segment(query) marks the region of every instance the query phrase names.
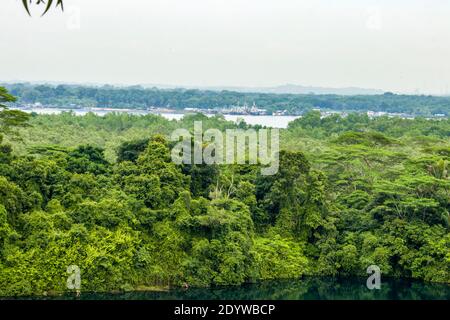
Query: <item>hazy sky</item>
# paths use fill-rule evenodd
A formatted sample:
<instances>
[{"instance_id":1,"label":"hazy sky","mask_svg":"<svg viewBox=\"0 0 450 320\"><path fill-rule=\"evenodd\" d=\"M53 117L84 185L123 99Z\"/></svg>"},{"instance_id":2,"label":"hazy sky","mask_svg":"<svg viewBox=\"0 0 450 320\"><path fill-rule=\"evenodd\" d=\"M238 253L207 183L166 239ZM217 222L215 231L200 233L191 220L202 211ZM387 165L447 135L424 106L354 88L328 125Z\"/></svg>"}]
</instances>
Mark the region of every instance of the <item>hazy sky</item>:
<instances>
[{"instance_id":1,"label":"hazy sky","mask_svg":"<svg viewBox=\"0 0 450 320\"><path fill-rule=\"evenodd\" d=\"M0 23L0 81L24 80L35 81L86 82L122 84L155 84L217 86L271 86L289 83L306 85L336 87L354 86L404 92L448 93L450 89L450 0L397 0L393 1L345 0L95 0L65 0L65 12L54 10L41 19L37 11L33 18L28 17L19 0L1 0Z\"/></svg>"}]
</instances>

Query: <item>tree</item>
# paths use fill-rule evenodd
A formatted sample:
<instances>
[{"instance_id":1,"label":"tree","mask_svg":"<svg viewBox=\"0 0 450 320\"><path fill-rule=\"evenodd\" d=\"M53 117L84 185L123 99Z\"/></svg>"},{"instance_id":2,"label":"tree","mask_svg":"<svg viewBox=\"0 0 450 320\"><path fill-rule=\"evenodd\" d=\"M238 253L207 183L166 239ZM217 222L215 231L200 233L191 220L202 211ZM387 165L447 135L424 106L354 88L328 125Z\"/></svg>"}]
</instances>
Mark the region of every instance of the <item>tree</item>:
<instances>
[{"instance_id":1,"label":"tree","mask_svg":"<svg viewBox=\"0 0 450 320\"><path fill-rule=\"evenodd\" d=\"M7 212L5 207L1 204L0 205L0 262L3 257L4 247L9 241L10 237L14 236L14 231L11 227L8 222Z\"/></svg>"},{"instance_id":2,"label":"tree","mask_svg":"<svg viewBox=\"0 0 450 320\"><path fill-rule=\"evenodd\" d=\"M15 134L13 129L19 127L23 127L27 126L27 122L31 116L24 112L17 110L11 110L3 103L15 102L16 98L9 94L7 90L3 87L0 87L0 134Z\"/></svg>"},{"instance_id":3,"label":"tree","mask_svg":"<svg viewBox=\"0 0 450 320\"><path fill-rule=\"evenodd\" d=\"M98 174L102 174L106 172L108 168L108 163L104 157L104 150L100 148L88 145L83 145L78 147L74 150L69 153L68 161L68 165L67 167L69 171L77 173L86 173L88 172Z\"/></svg>"},{"instance_id":4,"label":"tree","mask_svg":"<svg viewBox=\"0 0 450 320\"><path fill-rule=\"evenodd\" d=\"M134 141L127 141L121 144L117 151L117 161L120 162L127 161L136 162L139 156L147 147L149 143L150 139L146 138L148 139L142 139Z\"/></svg>"}]
</instances>

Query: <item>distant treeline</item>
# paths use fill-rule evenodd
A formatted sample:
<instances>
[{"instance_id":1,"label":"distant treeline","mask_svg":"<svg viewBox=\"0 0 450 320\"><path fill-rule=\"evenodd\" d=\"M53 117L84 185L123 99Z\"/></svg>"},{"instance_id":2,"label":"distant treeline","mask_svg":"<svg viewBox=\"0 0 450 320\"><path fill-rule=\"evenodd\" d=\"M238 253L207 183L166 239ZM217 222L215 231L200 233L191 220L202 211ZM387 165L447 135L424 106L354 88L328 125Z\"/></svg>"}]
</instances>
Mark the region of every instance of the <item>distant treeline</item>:
<instances>
[{"instance_id":1,"label":"distant treeline","mask_svg":"<svg viewBox=\"0 0 450 320\"><path fill-rule=\"evenodd\" d=\"M278 110L286 110L292 114L300 114L314 108L319 108L324 110L349 111L380 111L428 116L437 114L450 115L450 97L443 97L419 95L399 95L388 92L381 95L364 95L350 96L303 94L244 93L229 91L207 91L191 89L171 89L145 88L138 86L123 87L103 86L56 85L10 84L6 86L13 95L19 98L17 103L34 103L39 102L45 105L63 106L74 105L89 107L135 108L166 107L175 109L194 108L225 108L243 104L251 105L255 104L259 107L271 112Z\"/></svg>"}]
</instances>

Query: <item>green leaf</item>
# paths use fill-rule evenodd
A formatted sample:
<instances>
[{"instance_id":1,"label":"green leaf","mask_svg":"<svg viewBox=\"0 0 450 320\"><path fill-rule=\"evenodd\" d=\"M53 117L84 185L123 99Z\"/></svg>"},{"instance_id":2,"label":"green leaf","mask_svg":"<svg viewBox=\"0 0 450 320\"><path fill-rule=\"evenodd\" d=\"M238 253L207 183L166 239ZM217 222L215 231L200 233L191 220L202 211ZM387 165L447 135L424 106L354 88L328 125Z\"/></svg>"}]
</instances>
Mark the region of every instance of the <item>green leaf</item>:
<instances>
[{"instance_id":1,"label":"green leaf","mask_svg":"<svg viewBox=\"0 0 450 320\"><path fill-rule=\"evenodd\" d=\"M41 15L43 16L47 13L49 9L50 9L53 2L53 0L48 0L47 6L43 14Z\"/></svg>"},{"instance_id":2,"label":"green leaf","mask_svg":"<svg viewBox=\"0 0 450 320\"><path fill-rule=\"evenodd\" d=\"M22 0L22 2L28 14L31 16L31 14L29 10L28 4L28 0Z\"/></svg>"}]
</instances>

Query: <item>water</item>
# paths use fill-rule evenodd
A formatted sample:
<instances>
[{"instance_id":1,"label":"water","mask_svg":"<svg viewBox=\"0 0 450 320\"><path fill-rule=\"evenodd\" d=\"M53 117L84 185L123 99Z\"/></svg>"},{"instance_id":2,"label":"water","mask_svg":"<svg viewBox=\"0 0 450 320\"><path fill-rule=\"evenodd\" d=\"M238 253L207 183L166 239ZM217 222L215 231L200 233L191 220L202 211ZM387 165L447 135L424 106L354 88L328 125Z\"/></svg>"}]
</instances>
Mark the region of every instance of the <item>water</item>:
<instances>
[{"instance_id":1,"label":"water","mask_svg":"<svg viewBox=\"0 0 450 320\"><path fill-rule=\"evenodd\" d=\"M244 120L247 124L252 125L259 125L276 128L287 128L288 124L292 121L298 118L298 116L257 116L247 115L243 116L231 115L224 115L225 119L236 122L239 118Z\"/></svg>"},{"instance_id":2,"label":"water","mask_svg":"<svg viewBox=\"0 0 450 320\"><path fill-rule=\"evenodd\" d=\"M242 120L246 122L247 124L252 125L259 125L268 127L279 128L287 128L288 124L292 121L298 118L298 116L276 116L266 115L262 116L248 115L224 115L224 118L229 121L237 122ZM183 114L165 113L160 114L160 115L170 120L180 120L184 116ZM206 116L212 116L211 114Z\"/></svg>"},{"instance_id":3,"label":"water","mask_svg":"<svg viewBox=\"0 0 450 320\"><path fill-rule=\"evenodd\" d=\"M288 123L299 117L295 116L270 116L272 115L265 116L243 115L224 115L226 120L235 122L241 119L250 125L259 125L276 128L287 128ZM27 112L34 112L40 114L58 114L65 111L71 111L75 114L80 116L92 112L98 115L102 116L112 112L123 112L138 115L144 115L152 113L150 112L141 110L121 109L114 110L110 109L106 110L102 109L95 109L91 111L86 109L71 109L49 108L32 108L28 109L18 109ZM173 113L158 113L163 117L169 120L180 120L185 114Z\"/></svg>"},{"instance_id":4,"label":"water","mask_svg":"<svg viewBox=\"0 0 450 320\"><path fill-rule=\"evenodd\" d=\"M207 288L174 289L163 292L130 292L117 294L83 293L78 299L73 295L51 298L47 297L38 299L68 299L97 300L450 300L450 285L427 283L405 279L382 279L381 290L367 290L365 278L340 278L318 277L307 277L299 280L288 280L268 281L255 284L249 284L238 286Z\"/></svg>"}]
</instances>

